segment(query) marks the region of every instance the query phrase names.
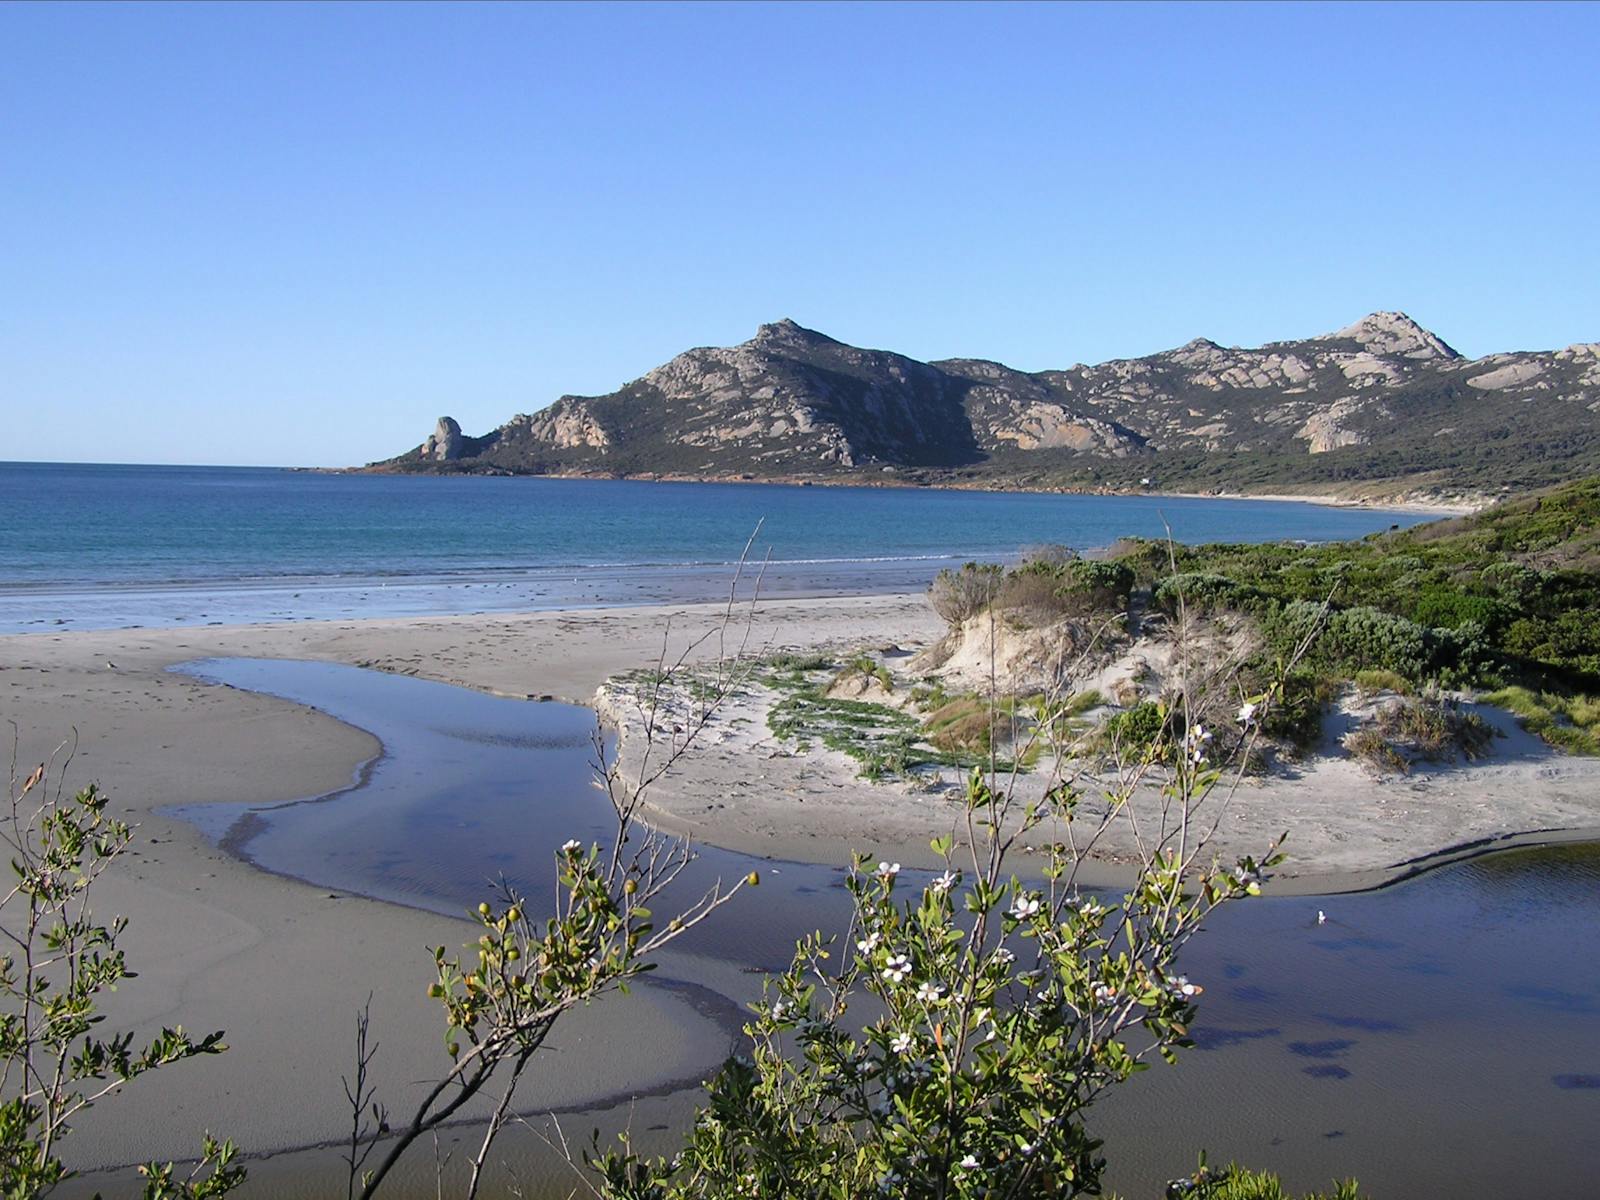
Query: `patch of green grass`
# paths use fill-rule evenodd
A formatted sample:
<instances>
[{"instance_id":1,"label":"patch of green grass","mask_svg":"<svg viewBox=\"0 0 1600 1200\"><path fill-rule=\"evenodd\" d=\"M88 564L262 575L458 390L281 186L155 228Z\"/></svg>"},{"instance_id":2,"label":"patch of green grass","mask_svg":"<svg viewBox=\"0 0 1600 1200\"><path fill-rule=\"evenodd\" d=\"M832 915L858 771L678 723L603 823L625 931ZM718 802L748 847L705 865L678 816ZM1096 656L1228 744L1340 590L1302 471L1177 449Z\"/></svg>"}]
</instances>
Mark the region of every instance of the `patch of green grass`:
<instances>
[{"instance_id":1,"label":"patch of green grass","mask_svg":"<svg viewBox=\"0 0 1600 1200\"><path fill-rule=\"evenodd\" d=\"M1594 697L1537 692L1525 687L1511 686L1481 697L1484 702L1516 713L1523 727L1551 745L1570 753L1600 757L1600 700Z\"/></svg>"},{"instance_id":2,"label":"patch of green grass","mask_svg":"<svg viewBox=\"0 0 1600 1200\"><path fill-rule=\"evenodd\" d=\"M772 655L763 660L762 665L772 671L788 673L826 670L834 667L835 661L831 656L821 653L793 653L785 652Z\"/></svg>"},{"instance_id":3,"label":"patch of green grass","mask_svg":"<svg viewBox=\"0 0 1600 1200\"><path fill-rule=\"evenodd\" d=\"M892 692L895 687L893 677L887 667L879 663L870 654L859 654L842 667L835 677L836 682L858 677L874 679L882 686L885 691Z\"/></svg>"},{"instance_id":4,"label":"patch of green grass","mask_svg":"<svg viewBox=\"0 0 1600 1200\"><path fill-rule=\"evenodd\" d=\"M1413 690L1409 682L1394 671L1382 669L1367 669L1356 672L1352 678L1354 685L1366 696L1386 691L1395 693L1402 696L1411 695Z\"/></svg>"},{"instance_id":5,"label":"patch of green grass","mask_svg":"<svg viewBox=\"0 0 1600 1200\"><path fill-rule=\"evenodd\" d=\"M1082 716L1086 713L1107 703L1106 698L1098 690L1091 689L1072 695L1062 710L1060 716L1070 719Z\"/></svg>"},{"instance_id":6,"label":"patch of green grass","mask_svg":"<svg viewBox=\"0 0 1600 1200\"><path fill-rule=\"evenodd\" d=\"M884 704L825 696L822 685L791 674L775 677L783 686L774 685L784 695L768 712L768 727L777 738L805 747L817 744L844 753L862 764L861 776L875 782L894 777L908 777L923 767L946 766L965 768L990 765L987 750L930 744L921 723L914 715ZM1013 763L996 761L996 768L1011 770Z\"/></svg>"},{"instance_id":7,"label":"patch of green grass","mask_svg":"<svg viewBox=\"0 0 1600 1200\"><path fill-rule=\"evenodd\" d=\"M1224 1171L1209 1173L1188 1194L1199 1200L1297 1200L1294 1192L1286 1191L1279 1177L1269 1172L1254 1171L1231 1163ZM1355 1180L1335 1181L1331 1191L1308 1193L1299 1200L1364 1200Z\"/></svg>"}]
</instances>

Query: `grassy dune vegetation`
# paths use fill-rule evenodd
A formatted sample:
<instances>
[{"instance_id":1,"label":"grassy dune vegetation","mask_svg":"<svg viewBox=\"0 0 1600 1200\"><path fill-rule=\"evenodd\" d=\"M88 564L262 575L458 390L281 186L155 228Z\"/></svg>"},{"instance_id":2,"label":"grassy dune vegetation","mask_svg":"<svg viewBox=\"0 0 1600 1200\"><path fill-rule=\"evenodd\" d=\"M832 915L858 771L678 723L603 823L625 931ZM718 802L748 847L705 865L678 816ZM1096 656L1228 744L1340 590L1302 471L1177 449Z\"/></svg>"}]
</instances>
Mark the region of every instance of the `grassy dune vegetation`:
<instances>
[{"instance_id":1,"label":"grassy dune vegetation","mask_svg":"<svg viewBox=\"0 0 1600 1200\"><path fill-rule=\"evenodd\" d=\"M1236 646L1246 647L1242 680L1266 682L1309 638L1309 649L1289 673L1266 719L1266 731L1281 748L1310 747L1320 739L1326 707L1342 697L1369 713L1361 728L1346 740L1346 749L1379 771L1406 771L1417 759L1476 758L1487 752L1493 733L1479 716L1460 709L1450 694L1466 691L1517 713L1528 729L1566 752L1600 754L1600 592L1600 481L1598 477L1520 497L1476 514L1343 543L1217 544L1181 547L1144 539L1120 542L1105 560L1085 561L1058 550L1032 554L1016 569L973 563L936 580L930 600L954 628L986 611L1017 632L1073 621L1139 638L1182 613L1208 621ZM1124 695L1103 725L1101 742L1154 743L1167 725L1165 696Z\"/></svg>"}]
</instances>

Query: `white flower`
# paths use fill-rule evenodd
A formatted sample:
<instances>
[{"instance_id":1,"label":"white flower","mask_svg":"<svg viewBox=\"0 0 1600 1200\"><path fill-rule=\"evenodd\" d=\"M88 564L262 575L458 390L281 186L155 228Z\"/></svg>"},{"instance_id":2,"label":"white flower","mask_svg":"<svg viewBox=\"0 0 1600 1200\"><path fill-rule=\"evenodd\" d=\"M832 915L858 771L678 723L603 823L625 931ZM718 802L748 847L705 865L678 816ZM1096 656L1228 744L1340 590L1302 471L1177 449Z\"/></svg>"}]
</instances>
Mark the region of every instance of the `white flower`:
<instances>
[{"instance_id":1,"label":"white flower","mask_svg":"<svg viewBox=\"0 0 1600 1200\"><path fill-rule=\"evenodd\" d=\"M960 1160L959 1165L962 1169L969 1170L976 1169L979 1165L979 1161L973 1154L969 1153Z\"/></svg>"},{"instance_id":2,"label":"white flower","mask_svg":"<svg viewBox=\"0 0 1600 1200\"><path fill-rule=\"evenodd\" d=\"M1245 702L1240 707L1236 715L1236 721L1240 724L1247 726L1255 722L1260 705L1255 702Z\"/></svg>"},{"instance_id":3,"label":"white flower","mask_svg":"<svg viewBox=\"0 0 1600 1200\"><path fill-rule=\"evenodd\" d=\"M1229 874L1229 878L1234 885L1252 894L1259 894L1260 874L1255 871L1241 866L1233 869Z\"/></svg>"},{"instance_id":4,"label":"white flower","mask_svg":"<svg viewBox=\"0 0 1600 1200\"><path fill-rule=\"evenodd\" d=\"M995 961L1003 965L1009 965L1015 962L1016 956L1012 951L1005 947L1001 946L996 948L992 956Z\"/></svg>"},{"instance_id":5,"label":"white flower","mask_svg":"<svg viewBox=\"0 0 1600 1200\"><path fill-rule=\"evenodd\" d=\"M561 845L561 849L562 853L569 856L577 854L582 849L582 845L577 839L570 839Z\"/></svg>"},{"instance_id":6,"label":"white flower","mask_svg":"<svg viewBox=\"0 0 1600 1200\"><path fill-rule=\"evenodd\" d=\"M777 1020L781 1019L787 1010L786 1004L781 1000L773 1003L770 1010L771 1019Z\"/></svg>"},{"instance_id":7,"label":"white flower","mask_svg":"<svg viewBox=\"0 0 1600 1200\"><path fill-rule=\"evenodd\" d=\"M880 944L881 939L879 932L874 932L866 937L857 941L855 946L861 955L870 955Z\"/></svg>"},{"instance_id":8,"label":"white flower","mask_svg":"<svg viewBox=\"0 0 1600 1200\"><path fill-rule=\"evenodd\" d=\"M898 862L892 863L885 861L880 861L876 873L880 879L891 880L901 871L901 866Z\"/></svg>"},{"instance_id":9,"label":"white flower","mask_svg":"<svg viewBox=\"0 0 1600 1200\"><path fill-rule=\"evenodd\" d=\"M1087 919L1098 920L1108 910L1099 902L1090 896L1081 900L1078 905L1078 909L1081 915Z\"/></svg>"},{"instance_id":10,"label":"white flower","mask_svg":"<svg viewBox=\"0 0 1600 1200\"><path fill-rule=\"evenodd\" d=\"M916 994L916 998L926 1004L933 1004L939 1002L944 989L939 985L929 981L925 981L919 985Z\"/></svg>"},{"instance_id":11,"label":"white flower","mask_svg":"<svg viewBox=\"0 0 1600 1200\"><path fill-rule=\"evenodd\" d=\"M933 880L930 886L935 892L948 892L959 880L959 874L947 869L943 874Z\"/></svg>"},{"instance_id":12,"label":"white flower","mask_svg":"<svg viewBox=\"0 0 1600 1200\"><path fill-rule=\"evenodd\" d=\"M1112 1001L1117 995L1117 990L1108 984L1096 982L1093 986L1092 993L1095 999L1102 1002Z\"/></svg>"},{"instance_id":13,"label":"white flower","mask_svg":"<svg viewBox=\"0 0 1600 1200\"><path fill-rule=\"evenodd\" d=\"M894 1053L902 1055L908 1052L913 1047L913 1040L909 1034L901 1033L890 1042L890 1048Z\"/></svg>"},{"instance_id":14,"label":"white flower","mask_svg":"<svg viewBox=\"0 0 1600 1200\"><path fill-rule=\"evenodd\" d=\"M1042 905L1040 899L1032 895L1025 895L1018 898L1009 911L1009 915L1021 921L1040 912Z\"/></svg>"},{"instance_id":15,"label":"white flower","mask_svg":"<svg viewBox=\"0 0 1600 1200\"><path fill-rule=\"evenodd\" d=\"M881 972L884 978L893 983L899 983L906 979L911 972L911 965L908 958L903 954L897 954L890 957Z\"/></svg>"},{"instance_id":16,"label":"white flower","mask_svg":"<svg viewBox=\"0 0 1600 1200\"><path fill-rule=\"evenodd\" d=\"M1199 995L1203 992L1204 988L1189 981L1186 976L1167 976L1165 982L1174 995L1187 998Z\"/></svg>"}]
</instances>

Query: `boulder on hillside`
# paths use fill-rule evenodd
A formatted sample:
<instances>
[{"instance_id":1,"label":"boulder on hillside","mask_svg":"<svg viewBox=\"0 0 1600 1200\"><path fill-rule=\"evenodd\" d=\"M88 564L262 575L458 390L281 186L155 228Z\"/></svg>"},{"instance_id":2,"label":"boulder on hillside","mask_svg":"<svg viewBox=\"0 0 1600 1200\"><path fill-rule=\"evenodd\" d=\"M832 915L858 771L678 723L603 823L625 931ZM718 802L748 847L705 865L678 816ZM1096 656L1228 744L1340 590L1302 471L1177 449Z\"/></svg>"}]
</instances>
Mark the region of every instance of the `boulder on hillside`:
<instances>
[{"instance_id":1,"label":"boulder on hillside","mask_svg":"<svg viewBox=\"0 0 1600 1200\"><path fill-rule=\"evenodd\" d=\"M421 456L425 461L452 461L461 458L465 450L465 439L459 425L452 417L444 416L438 420L435 430L421 446Z\"/></svg>"}]
</instances>

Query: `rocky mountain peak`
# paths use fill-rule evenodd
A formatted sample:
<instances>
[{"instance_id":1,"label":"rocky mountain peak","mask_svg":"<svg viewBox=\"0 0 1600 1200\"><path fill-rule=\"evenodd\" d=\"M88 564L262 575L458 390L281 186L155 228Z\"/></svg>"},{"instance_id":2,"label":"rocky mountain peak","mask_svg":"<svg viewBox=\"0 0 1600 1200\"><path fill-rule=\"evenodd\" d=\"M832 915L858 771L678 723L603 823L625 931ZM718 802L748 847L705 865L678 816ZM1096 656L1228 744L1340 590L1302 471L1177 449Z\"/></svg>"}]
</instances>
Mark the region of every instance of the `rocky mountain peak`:
<instances>
[{"instance_id":1,"label":"rocky mountain peak","mask_svg":"<svg viewBox=\"0 0 1600 1200\"><path fill-rule=\"evenodd\" d=\"M787 344L811 345L829 343L834 340L816 331L805 328L790 318L785 317L775 322L760 325L753 341L759 344Z\"/></svg>"},{"instance_id":2,"label":"rocky mountain peak","mask_svg":"<svg viewBox=\"0 0 1600 1200\"><path fill-rule=\"evenodd\" d=\"M1374 355L1398 355L1417 360L1445 359L1454 360L1462 357L1454 349L1403 312L1395 311L1377 311L1348 326L1315 339L1319 341L1353 340Z\"/></svg>"},{"instance_id":3,"label":"rocky mountain peak","mask_svg":"<svg viewBox=\"0 0 1600 1200\"><path fill-rule=\"evenodd\" d=\"M853 477L910 482L1015 483L1030 486L1119 487L1160 476L1163 485L1228 486L1233 478L1324 486L1331 480L1383 475L1457 484L1526 483L1536 468L1545 478L1582 460L1600 471L1594 416L1600 412L1600 348L1584 344L1559 351L1493 355L1470 363L1401 311L1377 311L1335 332L1247 347L1226 347L1203 337L1149 356L1031 373L979 358L922 362L886 350L858 348L784 319L761 325L752 338L735 346L692 348L605 396L569 396L475 438L445 417L421 445L379 466L399 470L656 475L747 479Z\"/></svg>"}]
</instances>

